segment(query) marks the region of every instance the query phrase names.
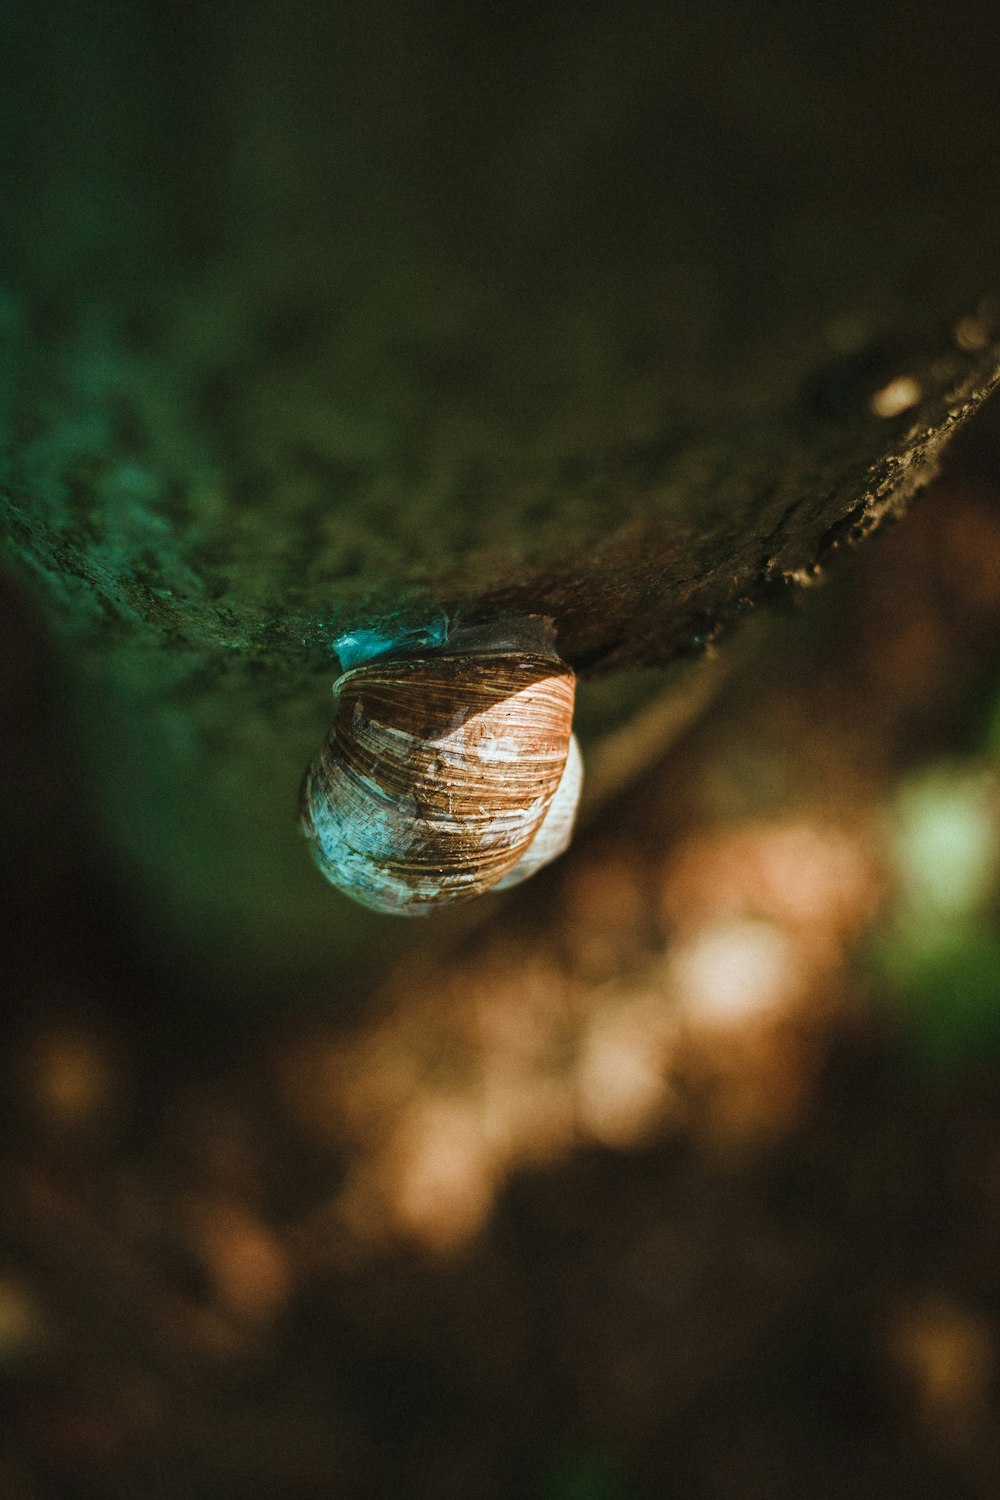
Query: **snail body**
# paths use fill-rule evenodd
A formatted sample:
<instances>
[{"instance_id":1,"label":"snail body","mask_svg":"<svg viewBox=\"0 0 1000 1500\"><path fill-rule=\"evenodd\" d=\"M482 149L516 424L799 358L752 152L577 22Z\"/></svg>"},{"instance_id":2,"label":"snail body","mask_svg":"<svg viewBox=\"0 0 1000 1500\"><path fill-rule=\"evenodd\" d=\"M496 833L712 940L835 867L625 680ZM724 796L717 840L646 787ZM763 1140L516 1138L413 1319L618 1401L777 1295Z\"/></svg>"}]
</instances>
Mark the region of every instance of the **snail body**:
<instances>
[{"instance_id":1,"label":"snail body","mask_svg":"<svg viewBox=\"0 0 1000 1500\"><path fill-rule=\"evenodd\" d=\"M528 621L526 628L478 639L475 633L460 634L443 650L381 656L346 670L334 685L335 713L332 729L306 773L301 798L302 826L323 875L353 898L377 911L416 915L517 884L564 850L569 841L582 778L582 763L571 726L576 682L571 668L557 656L547 635Z\"/></svg>"}]
</instances>

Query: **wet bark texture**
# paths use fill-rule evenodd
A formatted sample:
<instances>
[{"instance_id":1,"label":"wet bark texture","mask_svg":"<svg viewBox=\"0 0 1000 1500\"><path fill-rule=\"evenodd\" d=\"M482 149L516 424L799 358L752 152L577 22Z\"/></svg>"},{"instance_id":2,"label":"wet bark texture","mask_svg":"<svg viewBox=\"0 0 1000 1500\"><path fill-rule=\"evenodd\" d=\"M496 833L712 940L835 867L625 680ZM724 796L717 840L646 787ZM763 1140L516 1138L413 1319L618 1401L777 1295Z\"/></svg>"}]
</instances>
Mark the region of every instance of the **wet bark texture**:
<instances>
[{"instance_id":1,"label":"wet bark texture","mask_svg":"<svg viewBox=\"0 0 1000 1500\"><path fill-rule=\"evenodd\" d=\"M985 399L1000 370L998 118L993 91L998 22L988 7L643 4L514 6L402 3L105 7L83 1L50 9L47 26L22 8L4 22L12 87L4 104L0 515L9 559L31 580L59 647L95 832L182 949L286 966L304 948L333 955L346 921L361 942L375 929L325 889L310 868L293 819L297 780L325 724L335 635L351 626L418 624L432 611L475 621L513 610L553 615L563 652L585 677L695 654L767 594L814 579L837 548L870 532L932 474L947 437Z\"/></svg>"}]
</instances>

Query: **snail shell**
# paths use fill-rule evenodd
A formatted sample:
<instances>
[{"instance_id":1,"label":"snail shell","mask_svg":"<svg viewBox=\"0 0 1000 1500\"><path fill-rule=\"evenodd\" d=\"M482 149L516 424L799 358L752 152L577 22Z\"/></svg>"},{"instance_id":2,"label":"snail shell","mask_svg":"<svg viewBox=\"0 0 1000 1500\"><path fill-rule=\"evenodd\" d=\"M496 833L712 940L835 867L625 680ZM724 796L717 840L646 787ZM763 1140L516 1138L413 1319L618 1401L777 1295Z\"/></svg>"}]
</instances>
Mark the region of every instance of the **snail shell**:
<instances>
[{"instance_id":1,"label":"snail shell","mask_svg":"<svg viewBox=\"0 0 1000 1500\"><path fill-rule=\"evenodd\" d=\"M552 651L541 646L397 657L367 662L344 673L333 687L336 709L332 729L306 774L301 795L302 824L318 866L330 881L358 901L378 911L414 915L519 883L567 847L582 780L582 759L571 731L575 686L573 670Z\"/></svg>"}]
</instances>

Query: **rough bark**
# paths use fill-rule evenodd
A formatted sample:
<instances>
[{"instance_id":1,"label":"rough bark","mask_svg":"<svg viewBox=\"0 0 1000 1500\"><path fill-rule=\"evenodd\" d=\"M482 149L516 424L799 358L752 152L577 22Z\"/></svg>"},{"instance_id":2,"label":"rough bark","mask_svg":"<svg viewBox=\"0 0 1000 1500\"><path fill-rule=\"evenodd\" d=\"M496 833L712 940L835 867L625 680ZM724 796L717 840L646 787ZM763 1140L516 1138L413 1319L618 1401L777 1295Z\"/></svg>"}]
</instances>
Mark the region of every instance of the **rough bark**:
<instances>
[{"instance_id":1,"label":"rough bark","mask_svg":"<svg viewBox=\"0 0 1000 1500\"><path fill-rule=\"evenodd\" d=\"M1000 372L1000 315L990 298L1000 242L994 12L923 4L894 9L648 4L507 8L395 3L323 7L304 2L113 10L83 1L51 9L48 29L23 9L6 21L11 77L5 136L1 515L10 557L33 578L62 651L98 826L185 951L241 948L252 965L335 953L348 912L310 870L292 816L299 775L325 723L333 637L348 626L417 623L433 610L472 620L515 609L553 615L564 654L585 676L692 654L773 589L812 579L838 545L867 534L928 478L949 435L984 399ZM878 393L903 378L914 400L896 415Z\"/></svg>"}]
</instances>

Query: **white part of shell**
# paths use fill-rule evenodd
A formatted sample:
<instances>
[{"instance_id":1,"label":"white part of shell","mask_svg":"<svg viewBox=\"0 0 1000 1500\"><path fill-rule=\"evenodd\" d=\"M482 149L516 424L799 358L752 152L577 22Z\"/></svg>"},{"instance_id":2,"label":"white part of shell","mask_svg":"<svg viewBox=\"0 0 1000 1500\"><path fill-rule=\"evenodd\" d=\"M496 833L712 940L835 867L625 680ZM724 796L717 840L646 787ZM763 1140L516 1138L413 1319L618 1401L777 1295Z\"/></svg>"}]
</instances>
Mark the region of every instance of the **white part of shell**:
<instances>
[{"instance_id":1,"label":"white part of shell","mask_svg":"<svg viewBox=\"0 0 1000 1500\"><path fill-rule=\"evenodd\" d=\"M564 852L570 844L583 781L583 764L581 751L576 736L571 735L566 763L559 785L536 835L518 863L491 888L495 891L501 891L521 883Z\"/></svg>"}]
</instances>

